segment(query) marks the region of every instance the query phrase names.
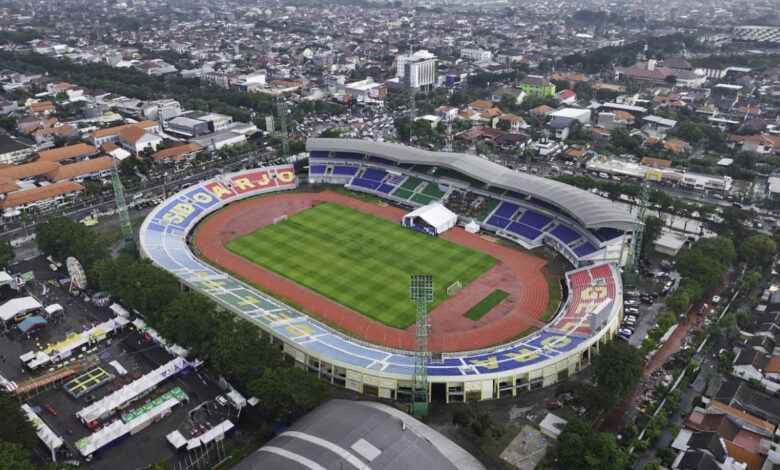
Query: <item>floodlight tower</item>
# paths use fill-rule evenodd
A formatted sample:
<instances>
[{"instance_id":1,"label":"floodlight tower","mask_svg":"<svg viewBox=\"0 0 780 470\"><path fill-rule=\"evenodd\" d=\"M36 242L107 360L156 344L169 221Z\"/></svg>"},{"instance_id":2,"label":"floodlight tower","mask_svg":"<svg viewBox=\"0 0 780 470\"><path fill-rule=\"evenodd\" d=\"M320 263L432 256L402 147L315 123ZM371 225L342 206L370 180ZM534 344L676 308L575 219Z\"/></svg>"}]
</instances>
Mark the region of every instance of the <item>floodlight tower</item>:
<instances>
[{"instance_id":1,"label":"floodlight tower","mask_svg":"<svg viewBox=\"0 0 780 470\"><path fill-rule=\"evenodd\" d=\"M287 131L287 124L286 120L287 116L287 104L281 99L277 104L277 113L280 119L281 129L282 146L283 154L283 159L285 163L289 163L289 145Z\"/></svg>"},{"instance_id":2,"label":"floodlight tower","mask_svg":"<svg viewBox=\"0 0 780 470\"><path fill-rule=\"evenodd\" d=\"M638 279L638 266L641 255L643 236L645 225L646 210L649 198L649 185L646 180L641 187L640 199L635 220L627 262L623 270L623 284L629 286L636 286Z\"/></svg>"},{"instance_id":3,"label":"floodlight tower","mask_svg":"<svg viewBox=\"0 0 780 470\"><path fill-rule=\"evenodd\" d=\"M410 279L410 300L416 304L415 343L415 364L412 395L412 412L415 417L423 417L428 415L428 401L429 389L427 367L428 358L427 343L428 326L427 321L427 304L433 302L433 276L427 275L412 275Z\"/></svg>"},{"instance_id":4,"label":"floodlight tower","mask_svg":"<svg viewBox=\"0 0 780 470\"><path fill-rule=\"evenodd\" d=\"M125 252L136 253L136 247L133 236L132 226L129 218L127 206L124 194L124 190L119 175L115 157L111 157L111 168L112 184L114 192L117 210L119 217Z\"/></svg>"}]
</instances>

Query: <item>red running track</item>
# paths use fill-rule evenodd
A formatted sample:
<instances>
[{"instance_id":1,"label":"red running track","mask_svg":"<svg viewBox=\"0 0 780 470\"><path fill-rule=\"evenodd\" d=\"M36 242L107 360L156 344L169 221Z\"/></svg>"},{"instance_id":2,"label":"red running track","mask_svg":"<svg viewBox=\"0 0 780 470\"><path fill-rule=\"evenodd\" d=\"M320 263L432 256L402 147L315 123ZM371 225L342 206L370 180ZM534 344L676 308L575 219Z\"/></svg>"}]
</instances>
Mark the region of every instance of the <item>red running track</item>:
<instances>
[{"instance_id":1,"label":"red running track","mask_svg":"<svg viewBox=\"0 0 780 470\"><path fill-rule=\"evenodd\" d=\"M545 310L548 300L548 288L541 271L545 264L545 260L490 242L457 226L440 237L496 257L500 262L458 293L444 301L428 314L431 330L428 338L430 351L449 352L477 349L494 345L514 338L533 326L540 327L544 325L539 319ZM223 267L228 271L278 294L324 320L348 331L354 335L374 343L400 349L413 350L415 346L414 325L404 330L393 328L370 319L321 295L230 252L223 244L267 225L280 215L292 215L324 202L332 202L351 207L397 223L406 212L398 208L373 204L330 191L317 193L282 193L231 204L206 220L196 233L195 244L205 258ZM509 297L478 321L467 319L462 315L496 288L501 288L511 293Z\"/></svg>"}]
</instances>

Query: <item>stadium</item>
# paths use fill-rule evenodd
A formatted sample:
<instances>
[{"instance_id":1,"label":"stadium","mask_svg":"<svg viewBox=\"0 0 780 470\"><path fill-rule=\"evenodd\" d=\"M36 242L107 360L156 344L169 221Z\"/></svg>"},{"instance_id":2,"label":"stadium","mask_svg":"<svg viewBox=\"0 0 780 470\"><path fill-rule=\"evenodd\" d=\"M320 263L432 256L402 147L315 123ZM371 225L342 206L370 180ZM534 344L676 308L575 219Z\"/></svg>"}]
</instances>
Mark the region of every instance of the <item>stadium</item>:
<instances>
[{"instance_id":1,"label":"stadium","mask_svg":"<svg viewBox=\"0 0 780 470\"><path fill-rule=\"evenodd\" d=\"M287 358L335 385L366 394L403 401L411 397L414 368L414 304L409 300L408 277L427 269L437 282L429 315L429 396L436 401L482 400L515 395L525 390L549 386L581 369L616 332L622 316L622 288L619 265L625 254L634 218L603 198L560 183L513 171L472 155L426 151L395 144L345 139L309 139L309 182L343 187L378 197L391 204L370 202L334 190L311 191L300 189L291 164L226 174L180 191L155 208L142 223L140 238L141 254L179 278L182 283L211 297L223 307L259 326L263 335L281 348ZM529 249L545 246L567 259L575 268L564 274L561 304L550 307L543 259L497 242L500 238Z\"/></svg>"}]
</instances>

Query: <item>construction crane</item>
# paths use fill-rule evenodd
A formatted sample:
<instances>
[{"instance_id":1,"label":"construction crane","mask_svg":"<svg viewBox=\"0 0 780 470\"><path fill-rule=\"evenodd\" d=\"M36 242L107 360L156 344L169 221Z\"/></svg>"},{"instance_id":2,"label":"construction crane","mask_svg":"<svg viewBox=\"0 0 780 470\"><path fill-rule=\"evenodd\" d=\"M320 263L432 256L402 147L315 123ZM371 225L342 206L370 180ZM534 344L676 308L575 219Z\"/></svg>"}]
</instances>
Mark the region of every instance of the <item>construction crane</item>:
<instances>
[{"instance_id":1,"label":"construction crane","mask_svg":"<svg viewBox=\"0 0 780 470\"><path fill-rule=\"evenodd\" d=\"M639 261L641 254L646 213L649 197L649 185L646 180L641 187L640 199L637 211L627 262L623 270L623 284L627 286L636 286L638 279Z\"/></svg>"},{"instance_id":2,"label":"construction crane","mask_svg":"<svg viewBox=\"0 0 780 470\"><path fill-rule=\"evenodd\" d=\"M283 160L285 163L289 163L289 144L287 132L287 103L281 100L277 104L277 113L279 117L281 126L281 133L283 156Z\"/></svg>"},{"instance_id":3,"label":"construction crane","mask_svg":"<svg viewBox=\"0 0 780 470\"><path fill-rule=\"evenodd\" d=\"M124 250L130 253L136 253L136 246L134 240L132 228L128 213L127 206L124 194L124 190L120 179L116 162L116 158L111 157L111 170L112 182L116 203L117 210L119 217L124 246Z\"/></svg>"}]
</instances>

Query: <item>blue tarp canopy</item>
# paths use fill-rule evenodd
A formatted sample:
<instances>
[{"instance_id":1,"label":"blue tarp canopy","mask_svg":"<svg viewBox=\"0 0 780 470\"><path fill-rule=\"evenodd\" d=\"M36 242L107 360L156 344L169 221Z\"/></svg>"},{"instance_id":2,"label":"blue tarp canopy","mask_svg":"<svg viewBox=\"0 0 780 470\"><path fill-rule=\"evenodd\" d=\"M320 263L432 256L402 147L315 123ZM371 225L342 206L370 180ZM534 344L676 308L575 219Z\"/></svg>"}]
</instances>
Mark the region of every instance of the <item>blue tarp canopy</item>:
<instances>
[{"instance_id":1,"label":"blue tarp canopy","mask_svg":"<svg viewBox=\"0 0 780 470\"><path fill-rule=\"evenodd\" d=\"M47 323L43 317L39 316L32 316L25 319L18 324L17 327L23 334L28 332L31 330L41 326L45 326Z\"/></svg>"}]
</instances>

